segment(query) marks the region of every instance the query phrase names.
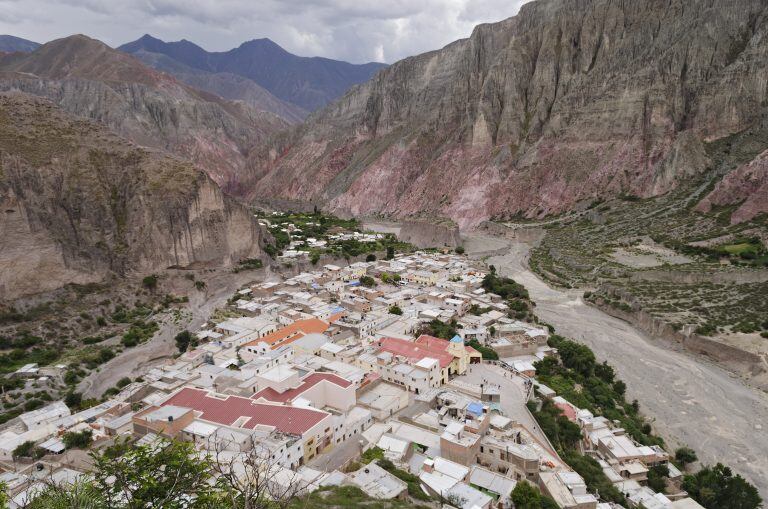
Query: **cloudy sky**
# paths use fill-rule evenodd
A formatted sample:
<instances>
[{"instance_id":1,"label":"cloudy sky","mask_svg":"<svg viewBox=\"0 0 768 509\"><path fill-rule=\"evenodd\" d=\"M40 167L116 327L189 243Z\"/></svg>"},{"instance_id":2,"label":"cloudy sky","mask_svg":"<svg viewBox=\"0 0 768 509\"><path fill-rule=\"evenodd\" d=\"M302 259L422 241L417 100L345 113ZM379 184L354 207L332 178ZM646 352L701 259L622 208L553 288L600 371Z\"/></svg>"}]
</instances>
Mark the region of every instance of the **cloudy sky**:
<instances>
[{"instance_id":1,"label":"cloudy sky","mask_svg":"<svg viewBox=\"0 0 768 509\"><path fill-rule=\"evenodd\" d=\"M529 0L0 0L0 32L42 42L80 32L116 46L148 33L165 40L188 39L211 51L228 50L246 40L268 37L293 53L308 56L322 56L355 62L382 61L390 63L407 56L437 48L470 34L473 27L479 23L497 21L516 14L520 5Z\"/></svg>"}]
</instances>

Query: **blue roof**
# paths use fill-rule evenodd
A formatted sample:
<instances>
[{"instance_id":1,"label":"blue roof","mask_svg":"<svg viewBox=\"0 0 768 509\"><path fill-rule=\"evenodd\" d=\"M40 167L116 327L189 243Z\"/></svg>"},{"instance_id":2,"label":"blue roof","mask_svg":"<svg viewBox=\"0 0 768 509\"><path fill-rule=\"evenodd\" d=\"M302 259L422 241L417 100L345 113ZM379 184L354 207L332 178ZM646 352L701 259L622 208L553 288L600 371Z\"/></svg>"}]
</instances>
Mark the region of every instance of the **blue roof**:
<instances>
[{"instance_id":1,"label":"blue roof","mask_svg":"<svg viewBox=\"0 0 768 509\"><path fill-rule=\"evenodd\" d=\"M482 403L478 402L473 402L475 403L470 403L467 407L467 411L473 414L478 416L482 415L483 411L483 407Z\"/></svg>"},{"instance_id":2,"label":"blue roof","mask_svg":"<svg viewBox=\"0 0 768 509\"><path fill-rule=\"evenodd\" d=\"M464 341L459 335L455 335L450 341L450 342L455 343L463 343Z\"/></svg>"}]
</instances>

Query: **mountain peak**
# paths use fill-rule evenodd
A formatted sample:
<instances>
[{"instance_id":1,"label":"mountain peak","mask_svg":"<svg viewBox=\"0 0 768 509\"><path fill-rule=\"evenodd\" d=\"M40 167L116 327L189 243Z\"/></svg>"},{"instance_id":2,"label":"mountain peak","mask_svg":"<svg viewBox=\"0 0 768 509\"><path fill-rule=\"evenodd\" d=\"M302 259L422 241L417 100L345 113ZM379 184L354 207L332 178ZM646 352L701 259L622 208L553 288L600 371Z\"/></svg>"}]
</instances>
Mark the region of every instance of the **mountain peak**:
<instances>
[{"instance_id":1,"label":"mountain peak","mask_svg":"<svg viewBox=\"0 0 768 509\"><path fill-rule=\"evenodd\" d=\"M10 35L0 35L0 52L30 52L40 47L39 43L17 37Z\"/></svg>"},{"instance_id":2,"label":"mountain peak","mask_svg":"<svg viewBox=\"0 0 768 509\"><path fill-rule=\"evenodd\" d=\"M31 53L15 59L2 66L2 70L28 73L51 79L78 78L98 80L106 80L139 83L154 83L166 79L159 73L145 66L135 59L110 47L102 42L81 34L76 34L70 36L54 40L41 46Z\"/></svg>"},{"instance_id":3,"label":"mountain peak","mask_svg":"<svg viewBox=\"0 0 768 509\"><path fill-rule=\"evenodd\" d=\"M300 57L289 52L269 38L256 38L244 42L234 49L221 52L209 52L185 39L175 42L167 43L143 37L117 48L127 53L150 52L164 55L189 67L212 73L227 73L249 79L280 99L304 110L313 111L339 97L353 85L364 82L385 65L373 63L358 65L332 59Z\"/></svg>"}]
</instances>

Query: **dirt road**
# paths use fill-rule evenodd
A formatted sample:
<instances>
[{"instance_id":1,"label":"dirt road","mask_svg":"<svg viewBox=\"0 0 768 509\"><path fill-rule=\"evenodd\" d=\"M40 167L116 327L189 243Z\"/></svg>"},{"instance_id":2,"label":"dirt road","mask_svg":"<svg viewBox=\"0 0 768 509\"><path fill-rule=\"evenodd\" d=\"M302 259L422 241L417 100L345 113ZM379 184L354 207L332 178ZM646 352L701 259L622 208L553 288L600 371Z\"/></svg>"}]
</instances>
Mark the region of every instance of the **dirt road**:
<instances>
[{"instance_id":1,"label":"dirt road","mask_svg":"<svg viewBox=\"0 0 768 509\"><path fill-rule=\"evenodd\" d=\"M85 398L98 397L124 377L135 378L141 376L165 360L173 357L177 352L174 340L176 334L184 329L194 331L206 322L215 309L224 305L229 297L246 282L273 280L278 277L266 268L258 271L241 272L236 274L228 270L221 270L214 272L198 273L197 279L205 281L207 287L202 291L191 289L192 283L184 277L183 270L162 280L163 291L177 295L189 295L189 303L183 308L182 319L175 323L168 314L158 317L159 329L152 339L142 344L127 350L92 372L80 382L78 389Z\"/></svg>"},{"instance_id":2,"label":"dirt road","mask_svg":"<svg viewBox=\"0 0 768 509\"><path fill-rule=\"evenodd\" d=\"M768 395L748 386L729 372L704 360L674 349L671 345L654 339L626 323L585 304L577 291L566 291L550 288L527 268L526 262L529 246L523 243L472 233L466 240L465 246L468 254L489 255L487 263L495 265L501 274L513 278L526 286L537 305L536 311L540 318L554 326L560 334L582 341L594 350L599 359L605 359L616 368L619 375L628 385L628 397L638 399L645 414L654 419L654 427L672 446L687 445L694 448L703 462L709 464L720 461L727 464L758 487L764 500L768 498ZM507 254L498 254L506 244Z\"/></svg>"}]
</instances>

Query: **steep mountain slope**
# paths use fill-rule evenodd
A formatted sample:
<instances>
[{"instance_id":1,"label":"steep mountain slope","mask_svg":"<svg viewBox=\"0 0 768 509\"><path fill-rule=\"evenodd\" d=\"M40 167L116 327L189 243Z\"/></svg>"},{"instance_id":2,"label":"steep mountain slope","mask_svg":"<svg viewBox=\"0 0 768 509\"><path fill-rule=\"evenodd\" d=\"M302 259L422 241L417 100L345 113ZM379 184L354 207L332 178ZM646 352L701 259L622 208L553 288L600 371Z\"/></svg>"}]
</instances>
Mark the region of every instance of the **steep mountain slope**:
<instances>
[{"instance_id":1,"label":"steep mountain slope","mask_svg":"<svg viewBox=\"0 0 768 509\"><path fill-rule=\"evenodd\" d=\"M314 111L340 96L353 85L366 81L386 64L370 63L360 65L319 57L300 57L289 53L269 39L258 39L246 42L237 48L224 52L209 52L189 41L165 42L150 36L146 36L118 48L123 51L132 54L140 51L163 54L190 67L214 73L229 73L249 78L279 98L308 111Z\"/></svg>"},{"instance_id":2,"label":"steep mountain slope","mask_svg":"<svg viewBox=\"0 0 768 509\"><path fill-rule=\"evenodd\" d=\"M149 68L130 56L112 49L98 41L79 35L53 41L28 54L14 53L0 57L0 90L17 90L51 99L70 113L99 121L124 136L141 145L168 150L193 160L220 185L236 190L239 176L243 170L246 155L250 146L288 125L285 121L270 113L257 111L242 103L233 103L182 84L172 77Z\"/></svg>"},{"instance_id":3,"label":"steep mountain slope","mask_svg":"<svg viewBox=\"0 0 768 509\"><path fill-rule=\"evenodd\" d=\"M471 37L436 51L405 59L378 73L371 81L356 87L293 132L252 153L250 190L252 198L314 201L336 211L358 214L421 215L449 216L466 227L486 219L523 215L529 218L564 212L584 203L621 195L658 196L705 172L710 164L703 143L749 128L766 109L768 69L768 4L760 0L735 0L725 3L708 0L540 0L524 5L517 16L498 23L477 26Z\"/></svg>"},{"instance_id":4,"label":"steep mountain slope","mask_svg":"<svg viewBox=\"0 0 768 509\"><path fill-rule=\"evenodd\" d=\"M31 52L38 48L41 44L10 35L0 35L0 52Z\"/></svg>"},{"instance_id":5,"label":"steep mountain slope","mask_svg":"<svg viewBox=\"0 0 768 509\"><path fill-rule=\"evenodd\" d=\"M0 300L54 289L68 283L98 282L112 272L122 275L148 272L169 267L207 267L231 264L244 258L258 257L261 253L259 227L247 209L227 198L209 177L189 163L158 152L137 147L93 122L69 116L48 101L21 93L1 93L0 99L0 225Z\"/></svg>"},{"instance_id":6,"label":"steep mountain slope","mask_svg":"<svg viewBox=\"0 0 768 509\"><path fill-rule=\"evenodd\" d=\"M762 214L768 214L768 148L749 163L741 166L725 176L716 186L697 206L697 210L704 212L710 212L714 207L735 205L736 207L730 218L731 223L736 224L751 220Z\"/></svg>"},{"instance_id":7,"label":"steep mountain slope","mask_svg":"<svg viewBox=\"0 0 768 509\"><path fill-rule=\"evenodd\" d=\"M242 101L256 110L270 112L279 116L291 124L300 123L307 116L308 112L301 108L276 97L253 81L242 76L226 72L213 73L191 67L173 59L167 55L139 50L131 55L146 65L160 71L170 74L180 81L197 89L213 93L225 99L236 101Z\"/></svg>"}]
</instances>

